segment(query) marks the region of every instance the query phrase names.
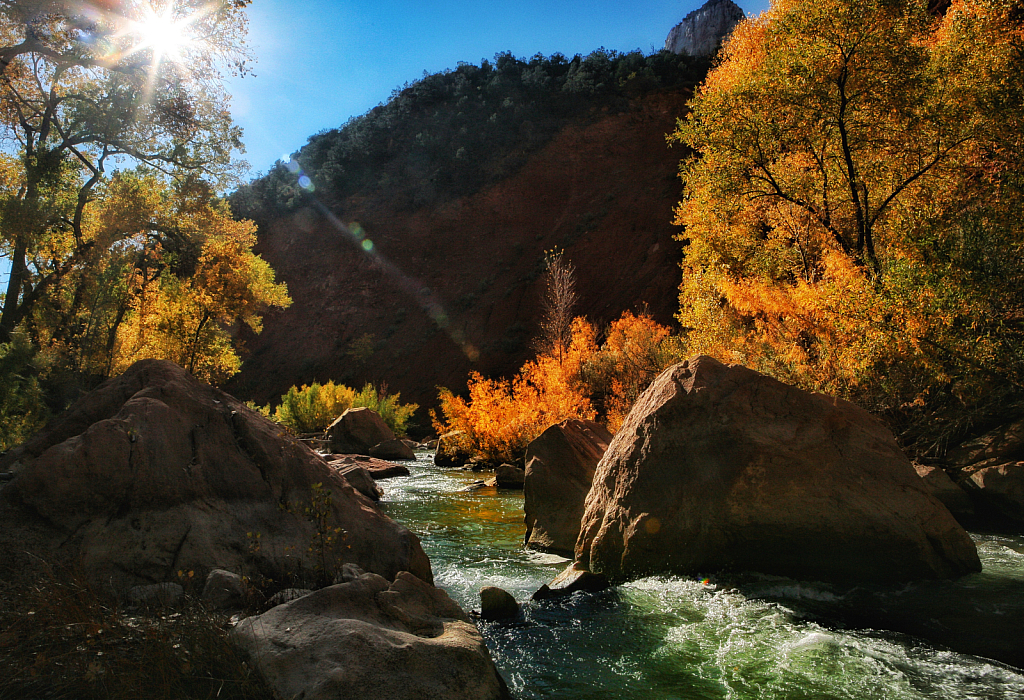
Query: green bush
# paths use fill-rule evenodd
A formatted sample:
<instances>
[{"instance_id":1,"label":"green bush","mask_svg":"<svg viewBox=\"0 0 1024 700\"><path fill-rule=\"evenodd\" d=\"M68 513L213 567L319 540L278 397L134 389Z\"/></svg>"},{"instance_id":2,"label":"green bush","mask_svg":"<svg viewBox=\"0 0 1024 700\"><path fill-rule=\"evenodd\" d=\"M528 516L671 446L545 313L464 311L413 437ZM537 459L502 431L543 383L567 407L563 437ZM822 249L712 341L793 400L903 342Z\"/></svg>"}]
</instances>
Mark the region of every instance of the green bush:
<instances>
[{"instance_id":1,"label":"green bush","mask_svg":"<svg viewBox=\"0 0 1024 700\"><path fill-rule=\"evenodd\" d=\"M358 392L348 386L330 381L323 385L315 382L310 386L292 387L281 398L282 403L271 415L269 407L250 406L296 433L307 433L322 432L348 408L366 407L376 411L397 436L405 436L409 419L418 408L418 404L403 404L399 402L400 394L387 395L386 388L378 390L368 383Z\"/></svg>"},{"instance_id":2,"label":"green bush","mask_svg":"<svg viewBox=\"0 0 1024 700\"><path fill-rule=\"evenodd\" d=\"M24 441L44 424L48 416L48 412L34 366L35 353L26 336L16 332L11 342L0 344L0 451L4 451Z\"/></svg>"}]
</instances>

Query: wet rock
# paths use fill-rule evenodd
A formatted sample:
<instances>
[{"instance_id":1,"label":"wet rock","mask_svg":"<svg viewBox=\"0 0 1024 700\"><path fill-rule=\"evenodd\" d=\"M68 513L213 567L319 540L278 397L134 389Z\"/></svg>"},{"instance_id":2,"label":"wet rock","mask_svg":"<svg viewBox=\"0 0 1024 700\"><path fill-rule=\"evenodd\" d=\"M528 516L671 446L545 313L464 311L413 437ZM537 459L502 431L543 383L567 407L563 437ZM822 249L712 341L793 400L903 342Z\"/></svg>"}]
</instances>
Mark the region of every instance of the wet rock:
<instances>
[{"instance_id":1,"label":"wet rock","mask_svg":"<svg viewBox=\"0 0 1024 700\"><path fill-rule=\"evenodd\" d=\"M524 484L525 476L525 472L523 469L510 464L501 464L495 471L495 477L496 487L508 489L522 489Z\"/></svg>"},{"instance_id":2,"label":"wet rock","mask_svg":"<svg viewBox=\"0 0 1024 700\"><path fill-rule=\"evenodd\" d=\"M518 617L520 610L519 605L513 596L503 589L492 586L487 586L480 589L481 607L481 618L488 620L508 619Z\"/></svg>"},{"instance_id":3,"label":"wet rock","mask_svg":"<svg viewBox=\"0 0 1024 700\"><path fill-rule=\"evenodd\" d=\"M542 585L532 596L534 600L541 600L566 596L578 591L595 592L606 589L609 585L609 581L604 575L591 572L573 562L564 570L549 584Z\"/></svg>"},{"instance_id":4,"label":"wet rock","mask_svg":"<svg viewBox=\"0 0 1024 700\"><path fill-rule=\"evenodd\" d=\"M330 452L369 455L371 448L382 443L396 439L393 433L377 412L365 407L349 408L329 426L325 432Z\"/></svg>"},{"instance_id":5,"label":"wet rock","mask_svg":"<svg viewBox=\"0 0 1024 700\"><path fill-rule=\"evenodd\" d=\"M347 583L331 586L274 608L257 617L244 619L231 633L231 639L249 656L278 697L311 700L370 697L381 700L496 700L510 697L480 634L464 612L444 592L403 571L392 584L371 573Z\"/></svg>"},{"instance_id":6,"label":"wet rock","mask_svg":"<svg viewBox=\"0 0 1024 700\"><path fill-rule=\"evenodd\" d=\"M698 357L666 370L639 398L597 467L574 555L581 566L619 580L664 573L687 575L726 570L750 570L808 580L889 583L919 579L950 578L981 570L976 548L967 533L931 493L880 421L848 402L800 390L738 365L727 366L709 357Z\"/></svg>"},{"instance_id":7,"label":"wet rock","mask_svg":"<svg viewBox=\"0 0 1024 700\"><path fill-rule=\"evenodd\" d=\"M527 531L525 540L527 547L571 557L578 537L586 498L598 463L612 438L607 428L593 421L567 420L546 430L527 447L524 489L524 506Z\"/></svg>"},{"instance_id":8,"label":"wet rock","mask_svg":"<svg viewBox=\"0 0 1024 700\"><path fill-rule=\"evenodd\" d=\"M370 448L368 455L376 458L386 460L415 460L415 455L413 449L402 440L393 439L384 441Z\"/></svg>"},{"instance_id":9,"label":"wet rock","mask_svg":"<svg viewBox=\"0 0 1024 700\"><path fill-rule=\"evenodd\" d=\"M191 570L203 580L212 569L226 569L250 576L261 574L273 578L315 569L315 555L308 551L316 529L304 511L317 497L331 527L341 527L348 535L327 556L352 562L388 578L408 569L425 579L432 579L429 562L414 534L385 516L306 446L293 439L284 430L230 396L200 382L171 362L146 360L100 386L51 423L20 450L21 470L0 492L0 549L6 552L29 552L51 564L74 564L95 584L121 592L134 585L171 580L179 569ZM34 560L3 556L0 566L17 575Z\"/></svg>"}]
</instances>

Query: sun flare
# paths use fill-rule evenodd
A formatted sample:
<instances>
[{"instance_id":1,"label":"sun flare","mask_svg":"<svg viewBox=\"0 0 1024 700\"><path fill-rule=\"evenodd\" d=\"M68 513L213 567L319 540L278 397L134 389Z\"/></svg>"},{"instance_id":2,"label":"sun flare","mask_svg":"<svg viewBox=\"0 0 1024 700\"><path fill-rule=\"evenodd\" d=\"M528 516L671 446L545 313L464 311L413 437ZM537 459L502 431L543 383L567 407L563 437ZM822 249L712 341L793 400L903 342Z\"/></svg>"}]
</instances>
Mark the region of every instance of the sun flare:
<instances>
[{"instance_id":1,"label":"sun flare","mask_svg":"<svg viewBox=\"0 0 1024 700\"><path fill-rule=\"evenodd\" d=\"M134 23L132 31L138 38L139 42L135 47L136 51L150 49L153 53L154 64L165 59L177 62L182 61L184 52L192 45L194 40L189 31L189 26L192 22L193 17L175 18L173 4L168 4L160 14L150 6L145 7L142 19Z\"/></svg>"}]
</instances>

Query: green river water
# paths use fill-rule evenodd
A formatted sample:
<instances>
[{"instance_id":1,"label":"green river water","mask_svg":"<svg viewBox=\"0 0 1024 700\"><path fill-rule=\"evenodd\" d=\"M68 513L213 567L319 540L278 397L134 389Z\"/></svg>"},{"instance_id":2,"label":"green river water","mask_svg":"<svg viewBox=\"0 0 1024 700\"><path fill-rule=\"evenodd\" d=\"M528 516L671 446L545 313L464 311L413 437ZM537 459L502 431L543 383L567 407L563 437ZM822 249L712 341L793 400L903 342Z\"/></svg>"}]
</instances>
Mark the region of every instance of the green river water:
<instances>
[{"instance_id":1,"label":"green river water","mask_svg":"<svg viewBox=\"0 0 1024 700\"><path fill-rule=\"evenodd\" d=\"M840 629L816 623L782 603L749 596L714 581L669 577L646 578L596 594L579 593L565 599L530 602L530 595L565 567L565 559L523 549L523 493L488 488L465 491L481 475L433 467L426 454L410 465L412 475L383 481L385 512L417 533L432 563L436 583L467 610L479 608L479 588L488 585L500 586L524 604L523 618L510 622L478 622L492 655L516 698L524 700L535 698L681 700L704 698L853 699L887 700L947 698L951 700L1024 698L1024 671L985 659L947 650L904 635L868 629ZM975 535L985 570L969 582L970 586L994 587L1024 604L1024 539ZM829 592L789 581L803 599L828 598Z\"/></svg>"}]
</instances>

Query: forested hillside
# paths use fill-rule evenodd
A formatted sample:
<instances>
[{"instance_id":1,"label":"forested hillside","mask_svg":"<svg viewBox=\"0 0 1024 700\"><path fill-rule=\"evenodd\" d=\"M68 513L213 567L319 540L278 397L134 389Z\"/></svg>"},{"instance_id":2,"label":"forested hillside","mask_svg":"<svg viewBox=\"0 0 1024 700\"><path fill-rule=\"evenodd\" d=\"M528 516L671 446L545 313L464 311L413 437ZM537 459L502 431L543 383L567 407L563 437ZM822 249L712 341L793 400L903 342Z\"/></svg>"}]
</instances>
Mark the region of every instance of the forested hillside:
<instances>
[{"instance_id":1,"label":"forested hillside","mask_svg":"<svg viewBox=\"0 0 1024 700\"><path fill-rule=\"evenodd\" d=\"M679 247L673 240L672 212L681 192L676 170L684 149L670 148L665 140L708 67L705 62L661 52L649 56L598 51L588 56L518 59L506 53L479 65L464 64L395 91L390 101L339 129L316 135L290 162L281 164L231 197L236 214L254 219L260 226L259 250L286 283L295 302L289 310L267 316L263 334L245 338L251 354L229 389L260 402L275 399L291 385L318 380L386 382L406 398L429 406L437 401L436 386L462 387L471 368L492 376L512 374L529 355L539 319L540 283L545 251L558 248L577 269L580 288L578 311L603 325L625 310L646 305L657 319L669 324L677 308Z\"/></svg>"}]
</instances>

